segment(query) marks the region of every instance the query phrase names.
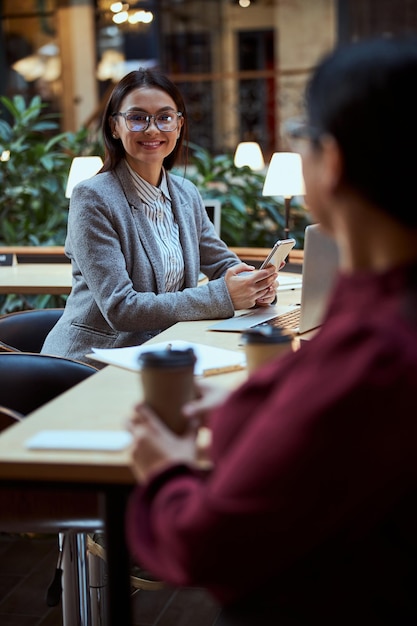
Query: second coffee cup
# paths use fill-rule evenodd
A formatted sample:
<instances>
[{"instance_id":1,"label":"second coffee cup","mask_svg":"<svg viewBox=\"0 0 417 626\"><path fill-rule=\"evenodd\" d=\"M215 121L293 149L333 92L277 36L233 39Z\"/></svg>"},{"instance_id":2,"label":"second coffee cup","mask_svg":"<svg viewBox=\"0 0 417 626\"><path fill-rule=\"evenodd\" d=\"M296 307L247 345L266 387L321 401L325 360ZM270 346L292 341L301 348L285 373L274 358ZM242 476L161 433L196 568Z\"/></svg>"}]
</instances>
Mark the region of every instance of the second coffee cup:
<instances>
[{"instance_id":1,"label":"second coffee cup","mask_svg":"<svg viewBox=\"0 0 417 626\"><path fill-rule=\"evenodd\" d=\"M292 350L293 335L285 330L280 328L266 325L258 328L250 328L242 333L242 338L245 348L248 374L251 374L262 365L276 357Z\"/></svg>"},{"instance_id":2,"label":"second coffee cup","mask_svg":"<svg viewBox=\"0 0 417 626\"><path fill-rule=\"evenodd\" d=\"M139 356L144 398L144 402L149 405L166 425L177 434L183 434L187 427L187 421L181 411L183 404L195 397L194 368L196 358L193 350L190 348L185 350L178 350L170 349L144 352Z\"/></svg>"}]
</instances>

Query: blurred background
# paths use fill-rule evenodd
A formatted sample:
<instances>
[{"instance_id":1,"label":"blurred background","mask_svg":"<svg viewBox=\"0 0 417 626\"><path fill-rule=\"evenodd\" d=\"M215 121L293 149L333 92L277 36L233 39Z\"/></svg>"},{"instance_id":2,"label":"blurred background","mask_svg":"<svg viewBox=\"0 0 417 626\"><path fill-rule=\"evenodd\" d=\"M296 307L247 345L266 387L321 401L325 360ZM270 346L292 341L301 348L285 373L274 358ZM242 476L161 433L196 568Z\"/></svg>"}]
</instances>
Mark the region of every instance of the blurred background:
<instances>
[{"instance_id":1,"label":"blurred background","mask_svg":"<svg viewBox=\"0 0 417 626\"><path fill-rule=\"evenodd\" d=\"M39 93L50 110L61 114L60 125L62 131L75 131L82 126L94 127L98 122L106 98L114 82L127 72L140 66L159 66L180 86L186 98L190 120L190 140L214 154L233 151L240 141L257 141L267 161L273 152L283 149L282 121L302 113L302 95L305 83L317 59L339 42L354 40L378 33L390 34L417 29L417 1L412 0L132 0L128 3L101 0L1 0L0 5L0 93L9 97L19 93L28 98Z\"/></svg>"}]
</instances>

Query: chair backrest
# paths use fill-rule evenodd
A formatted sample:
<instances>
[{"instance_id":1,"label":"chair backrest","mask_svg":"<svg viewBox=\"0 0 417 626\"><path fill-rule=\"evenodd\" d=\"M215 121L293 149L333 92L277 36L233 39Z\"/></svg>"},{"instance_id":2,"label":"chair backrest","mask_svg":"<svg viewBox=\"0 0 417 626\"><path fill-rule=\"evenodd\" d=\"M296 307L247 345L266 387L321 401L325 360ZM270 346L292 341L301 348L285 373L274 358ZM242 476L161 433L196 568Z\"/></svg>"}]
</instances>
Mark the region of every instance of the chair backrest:
<instances>
[{"instance_id":1,"label":"chair backrest","mask_svg":"<svg viewBox=\"0 0 417 626\"><path fill-rule=\"evenodd\" d=\"M23 415L7 407L0 405L0 432L5 429L15 424L23 419L24 417Z\"/></svg>"},{"instance_id":2,"label":"chair backrest","mask_svg":"<svg viewBox=\"0 0 417 626\"><path fill-rule=\"evenodd\" d=\"M10 313L0 316L0 342L3 352L12 349L27 352L40 352L46 337L49 332L60 318L64 310L63 308L55 308L51 309L35 309Z\"/></svg>"},{"instance_id":3,"label":"chair backrest","mask_svg":"<svg viewBox=\"0 0 417 626\"><path fill-rule=\"evenodd\" d=\"M98 371L95 367L78 361L56 356L35 353L17 352L5 352L0 354L0 404L26 415Z\"/></svg>"},{"instance_id":4,"label":"chair backrest","mask_svg":"<svg viewBox=\"0 0 417 626\"><path fill-rule=\"evenodd\" d=\"M3 352L13 352L17 351L16 349L9 345L0 341L0 353Z\"/></svg>"}]
</instances>

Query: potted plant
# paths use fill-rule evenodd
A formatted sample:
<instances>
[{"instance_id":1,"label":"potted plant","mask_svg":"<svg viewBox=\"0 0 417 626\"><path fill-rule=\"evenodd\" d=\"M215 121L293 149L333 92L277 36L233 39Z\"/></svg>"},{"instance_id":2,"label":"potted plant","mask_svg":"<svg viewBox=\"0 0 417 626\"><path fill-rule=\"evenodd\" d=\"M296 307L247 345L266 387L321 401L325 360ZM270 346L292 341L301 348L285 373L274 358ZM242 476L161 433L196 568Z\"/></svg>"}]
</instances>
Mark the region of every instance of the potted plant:
<instances>
[{"instance_id":1,"label":"potted plant","mask_svg":"<svg viewBox=\"0 0 417 626\"><path fill-rule=\"evenodd\" d=\"M76 133L56 133L59 127L54 114L44 113L45 105L37 95L27 105L22 95L11 98L0 97L1 111L0 124L0 245L63 245L65 239L68 209L68 200L65 196L65 188L72 158L81 154L99 153L97 143L92 142L85 128ZM47 296L28 297L24 299L19 296L12 295L0 298L0 312L28 308L51 306L62 306L62 298Z\"/></svg>"}]
</instances>

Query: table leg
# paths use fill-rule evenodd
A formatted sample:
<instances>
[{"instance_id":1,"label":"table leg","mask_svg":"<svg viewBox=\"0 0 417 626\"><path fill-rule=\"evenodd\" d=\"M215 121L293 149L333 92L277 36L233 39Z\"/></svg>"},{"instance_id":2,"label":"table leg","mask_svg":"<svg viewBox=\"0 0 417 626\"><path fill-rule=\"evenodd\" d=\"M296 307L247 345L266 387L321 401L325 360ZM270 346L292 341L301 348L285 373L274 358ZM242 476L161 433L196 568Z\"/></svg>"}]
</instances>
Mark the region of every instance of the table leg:
<instances>
[{"instance_id":1,"label":"table leg","mask_svg":"<svg viewBox=\"0 0 417 626\"><path fill-rule=\"evenodd\" d=\"M103 496L106 542L106 548L108 571L109 626L128 626L132 624L132 614L130 584L130 561L125 538L125 514L127 499L130 491L119 485L108 487Z\"/></svg>"},{"instance_id":2,"label":"table leg","mask_svg":"<svg viewBox=\"0 0 417 626\"><path fill-rule=\"evenodd\" d=\"M89 552L88 557L88 571L90 594L91 626L108 626L109 622L108 609L108 591L107 562L102 558Z\"/></svg>"},{"instance_id":3,"label":"table leg","mask_svg":"<svg viewBox=\"0 0 417 626\"><path fill-rule=\"evenodd\" d=\"M88 598L88 583L86 563L86 551L85 536L68 530L64 535L63 542L63 557L62 568L63 570L62 587L63 626L90 626Z\"/></svg>"}]
</instances>

